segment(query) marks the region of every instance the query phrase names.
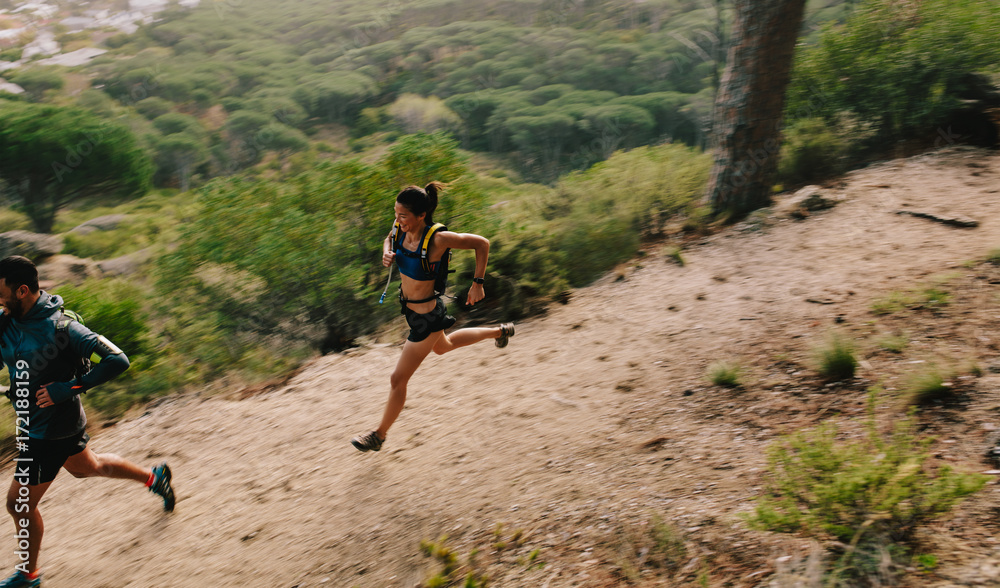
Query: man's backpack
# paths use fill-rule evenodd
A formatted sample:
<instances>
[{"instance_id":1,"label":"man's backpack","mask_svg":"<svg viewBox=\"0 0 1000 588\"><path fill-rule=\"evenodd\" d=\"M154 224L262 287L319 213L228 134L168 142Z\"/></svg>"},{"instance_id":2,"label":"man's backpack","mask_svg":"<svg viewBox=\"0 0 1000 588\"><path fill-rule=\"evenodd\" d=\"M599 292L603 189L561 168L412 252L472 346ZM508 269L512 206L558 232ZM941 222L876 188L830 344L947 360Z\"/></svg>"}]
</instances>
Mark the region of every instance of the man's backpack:
<instances>
[{"instance_id":1,"label":"man's backpack","mask_svg":"<svg viewBox=\"0 0 1000 588\"><path fill-rule=\"evenodd\" d=\"M427 273L431 273L431 264L428 255L432 237L438 232L447 230L446 226L440 223L435 223L426 227L420 240L417 252L419 256L423 270ZM434 290L436 295L444 295L449 274L455 271L448 269L452 254L450 248L444 251L438 263L435 278ZM394 250L402 247L402 243L406 233L401 231L398 223L394 223L390 237Z\"/></svg>"},{"instance_id":2,"label":"man's backpack","mask_svg":"<svg viewBox=\"0 0 1000 588\"><path fill-rule=\"evenodd\" d=\"M92 365L89 357L81 357L76 354L68 347L60 351L60 360L69 363L73 363L76 378L80 378L91 370ZM56 333L66 333L71 323L75 321L85 326L84 320L82 316L74 311L60 308L61 315L56 322Z\"/></svg>"}]
</instances>

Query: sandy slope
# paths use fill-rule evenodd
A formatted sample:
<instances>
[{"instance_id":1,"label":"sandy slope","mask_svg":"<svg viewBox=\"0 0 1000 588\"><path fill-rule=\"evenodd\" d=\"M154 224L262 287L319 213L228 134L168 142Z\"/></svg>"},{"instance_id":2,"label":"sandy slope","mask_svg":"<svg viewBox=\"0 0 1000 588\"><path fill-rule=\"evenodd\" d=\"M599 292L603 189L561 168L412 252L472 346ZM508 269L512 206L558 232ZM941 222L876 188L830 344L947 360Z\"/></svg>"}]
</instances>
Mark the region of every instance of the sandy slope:
<instances>
[{"instance_id":1,"label":"sandy slope","mask_svg":"<svg viewBox=\"0 0 1000 588\"><path fill-rule=\"evenodd\" d=\"M790 396L780 385L795 379L779 363L800 360L840 315L847 325L864 323L872 295L915 283L1000 245L1000 157L993 153L958 149L884 164L853 173L833 192L845 202L802 221L776 219L742 225L687 247L685 268L671 264L655 252L589 288L578 290L569 304L520 325L509 348L497 351L490 343L429 359L410 385L410 400L381 454L360 454L347 439L377 422L399 346L378 345L316 360L283 389L248 397L174 397L97 435L91 446L149 464L167 458L174 469L179 500L175 514L161 514L156 499L128 482L59 478L42 503L47 528L42 562L48 588L238 586L266 588L300 586L417 587L435 565L418 550L420 540L446 535L462 555L478 547L480 568L489 567L494 587L611 586L624 537L657 513L688 533L688 548L681 571L651 575L647 585L683 585L702 572L749 587L765 579L790 543L747 531L731 515L746 508L761 485L762 451L775 433L813 422L833 409L848 416L862 410L864 394ZM740 358L757 378L743 394L714 389L703 378L707 363L723 357ZM978 229L958 229L891 212L904 207L965 215L982 221ZM1000 384L986 377L982 390L1000 400ZM525 559L536 548L545 567L529 569ZM507 549L494 551L496 524ZM957 460L983 470L976 454ZM509 540L514 529L524 529L521 546ZM986 327L978 336L997 338L996 328ZM12 545L0 562L13 562Z\"/></svg>"}]
</instances>

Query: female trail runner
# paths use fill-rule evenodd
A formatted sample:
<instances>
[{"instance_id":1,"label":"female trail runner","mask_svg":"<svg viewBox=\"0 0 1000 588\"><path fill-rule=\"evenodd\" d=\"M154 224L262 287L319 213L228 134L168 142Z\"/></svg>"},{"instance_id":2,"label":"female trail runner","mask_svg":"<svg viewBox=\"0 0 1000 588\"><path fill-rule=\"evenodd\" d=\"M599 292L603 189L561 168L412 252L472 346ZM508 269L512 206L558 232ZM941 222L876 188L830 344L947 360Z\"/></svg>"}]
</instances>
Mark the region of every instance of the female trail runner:
<instances>
[{"instance_id":1,"label":"female trail runner","mask_svg":"<svg viewBox=\"0 0 1000 588\"><path fill-rule=\"evenodd\" d=\"M446 314L445 305L434 289L437 266L448 249L475 250L476 264L473 282L467 298L467 305L473 305L485 297L483 284L488 260L489 241L480 235L457 233L441 229L434 233L427 251L429 269L422 264L419 253L425 230L434 224L432 218L443 183L432 182L424 188L409 186L398 194L394 209L398 230L386 237L383 246L383 265L389 268L394 261L401 272L400 302L410 330L400 358L390 378L390 394L381 422L376 430L353 438L350 442L361 451L379 451L390 428L404 407L408 382L426 356L432 351L441 354L488 339L494 339L497 347L505 347L515 331L512 322L489 328L464 328L447 335L444 331L454 325L456 319Z\"/></svg>"}]
</instances>

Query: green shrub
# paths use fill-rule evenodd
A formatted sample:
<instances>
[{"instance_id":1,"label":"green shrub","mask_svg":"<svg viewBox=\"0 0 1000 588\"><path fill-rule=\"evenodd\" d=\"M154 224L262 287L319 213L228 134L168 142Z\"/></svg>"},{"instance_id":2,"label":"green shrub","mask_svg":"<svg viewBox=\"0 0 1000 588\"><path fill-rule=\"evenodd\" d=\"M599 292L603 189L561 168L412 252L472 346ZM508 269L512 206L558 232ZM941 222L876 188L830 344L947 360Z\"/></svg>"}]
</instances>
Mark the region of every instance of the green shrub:
<instances>
[{"instance_id":1,"label":"green shrub","mask_svg":"<svg viewBox=\"0 0 1000 588\"><path fill-rule=\"evenodd\" d=\"M907 336L903 335L895 335L887 334L877 339L876 344L882 349L894 353L900 353L908 347L909 340Z\"/></svg>"},{"instance_id":2,"label":"green shrub","mask_svg":"<svg viewBox=\"0 0 1000 588\"><path fill-rule=\"evenodd\" d=\"M876 388L870 394L866 436L857 441L838 440L838 427L829 423L781 438L770 447L768 453L769 489L758 499L755 511L745 517L754 528L786 532L801 532L816 538L834 538L847 547L832 569L837 585L859 585L851 582L871 571L874 556L881 552L902 558L917 526L945 513L967 496L979 490L986 482L986 476L954 471L945 465L933 471L928 463L930 438L917 438L915 418L911 415L897 422L891 433L879 433L874 414Z\"/></svg>"},{"instance_id":3,"label":"green shrub","mask_svg":"<svg viewBox=\"0 0 1000 588\"><path fill-rule=\"evenodd\" d=\"M784 141L780 154L778 180L785 185L800 185L814 183L840 174L846 169L845 160L849 144L829 128L823 120L818 118L809 118L796 121L785 130Z\"/></svg>"},{"instance_id":4,"label":"green shrub","mask_svg":"<svg viewBox=\"0 0 1000 588\"><path fill-rule=\"evenodd\" d=\"M0 209L0 232L5 232L13 230L33 230L33 226L30 218L21 212L5 207ZM0 181L0 188L2 188L2 181Z\"/></svg>"},{"instance_id":5,"label":"green shrub","mask_svg":"<svg viewBox=\"0 0 1000 588\"><path fill-rule=\"evenodd\" d=\"M913 289L905 292L895 291L884 297L876 299L872 302L870 308L872 313L878 315L893 314L908 309L928 308L932 309L948 305L951 299L951 294L937 285Z\"/></svg>"},{"instance_id":6,"label":"green shrub","mask_svg":"<svg viewBox=\"0 0 1000 588\"><path fill-rule=\"evenodd\" d=\"M741 367L737 364L726 361L719 361L711 364L708 368L708 378L713 384L726 387L735 387L740 385Z\"/></svg>"},{"instance_id":7,"label":"green shrub","mask_svg":"<svg viewBox=\"0 0 1000 588\"><path fill-rule=\"evenodd\" d=\"M950 394L953 388L946 382L952 376L944 374L935 366L931 365L920 371L910 374L905 381L904 394L907 404L914 405L922 405L936 399L940 399Z\"/></svg>"},{"instance_id":8,"label":"green shrub","mask_svg":"<svg viewBox=\"0 0 1000 588\"><path fill-rule=\"evenodd\" d=\"M231 326L241 318L211 310L208 306L190 299L175 305L171 299L154 296L135 283L121 278L88 281L80 286L64 285L53 291L64 297L66 307L80 313L90 329L105 336L123 350L130 360L131 366L124 374L90 392L84 399L85 403L108 417L119 416L133 406L160 395L191 385L201 386L224 375L230 376L233 381L253 384L271 379L296 367L309 353L302 345L287 341L243 335Z\"/></svg>"},{"instance_id":9,"label":"green shrub","mask_svg":"<svg viewBox=\"0 0 1000 588\"><path fill-rule=\"evenodd\" d=\"M91 280L80 286L64 285L52 291L63 297L66 307L79 313L89 328L95 332L103 335L113 342L126 353L133 362L143 360L151 351L149 319L145 309L144 300L147 296L138 286L123 279L111 279L107 280Z\"/></svg>"},{"instance_id":10,"label":"green shrub","mask_svg":"<svg viewBox=\"0 0 1000 588\"><path fill-rule=\"evenodd\" d=\"M519 187L502 210L506 222L496 239L497 251L491 255L491 265L499 273L516 279L534 293L555 294L570 286L583 286L634 255L643 239L663 237L666 222L679 218L701 220L699 204L710 170L710 157L680 145L664 145L621 152L585 171L569 174L553 187L529 185Z\"/></svg>"},{"instance_id":11,"label":"green shrub","mask_svg":"<svg viewBox=\"0 0 1000 588\"><path fill-rule=\"evenodd\" d=\"M950 303L951 295L946 291L939 288L932 287L923 290L921 293L921 302L922 306L932 308L944 306Z\"/></svg>"},{"instance_id":12,"label":"green shrub","mask_svg":"<svg viewBox=\"0 0 1000 588\"><path fill-rule=\"evenodd\" d=\"M849 379L854 376L858 362L856 356L854 346L852 342L836 334L831 334L824 343L815 350L818 372L827 379L832 381Z\"/></svg>"},{"instance_id":13,"label":"green shrub","mask_svg":"<svg viewBox=\"0 0 1000 588\"><path fill-rule=\"evenodd\" d=\"M477 552L474 550L469 554L466 565L460 565L458 555L452 548L447 545L447 537L443 536L438 541L422 540L420 544L420 549L423 554L436 560L441 567L439 571L430 577L423 586L427 588L442 588L458 586L465 588L486 588L489 582L489 577L477 570L476 559Z\"/></svg>"},{"instance_id":14,"label":"green shrub","mask_svg":"<svg viewBox=\"0 0 1000 588\"><path fill-rule=\"evenodd\" d=\"M954 113L964 107L962 99L974 86L970 84L970 74L994 69L1000 59L1000 42L995 32L1000 25L1000 14L991 0L928 0L904 6L893 0L867 0L853 10L845 25L827 27L819 44L802 47L797 54L793 77L788 90L787 110L789 120L820 117L831 123L846 114L861 126L871 128L868 137L855 142L853 150L861 153L884 150L905 139L917 139L924 143Z\"/></svg>"},{"instance_id":15,"label":"green shrub","mask_svg":"<svg viewBox=\"0 0 1000 588\"><path fill-rule=\"evenodd\" d=\"M638 525L625 526L619 530L615 545L615 561L623 578L629 582L638 581L643 575L643 571L652 569L667 570L675 570L680 564L684 563L687 552L685 539L681 531L658 515L653 515L650 520Z\"/></svg>"},{"instance_id":16,"label":"green shrub","mask_svg":"<svg viewBox=\"0 0 1000 588\"><path fill-rule=\"evenodd\" d=\"M884 297L876 299L872 302L870 308L872 313L878 315L892 314L903 310L913 305L915 301L912 295L901 292L895 291Z\"/></svg>"},{"instance_id":17,"label":"green shrub","mask_svg":"<svg viewBox=\"0 0 1000 588\"><path fill-rule=\"evenodd\" d=\"M667 259L671 260L678 265L682 267L685 266L685 260L682 254L681 248L677 246L668 246L663 249L662 253Z\"/></svg>"},{"instance_id":18,"label":"green shrub","mask_svg":"<svg viewBox=\"0 0 1000 588\"><path fill-rule=\"evenodd\" d=\"M23 52L23 47L8 47L0 50L0 61L10 61L15 62L20 60Z\"/></svg>"},{"instance_id":19,"label":"green shrub","mask_svg":"<svg viewBox=\"0 0 1000 588\"><path fill-rule=\"evenodd\" d=\"M992 250L987 254L986 261L994 265L1000 265L1000 247Z\"/></svg>"}]
</instances>

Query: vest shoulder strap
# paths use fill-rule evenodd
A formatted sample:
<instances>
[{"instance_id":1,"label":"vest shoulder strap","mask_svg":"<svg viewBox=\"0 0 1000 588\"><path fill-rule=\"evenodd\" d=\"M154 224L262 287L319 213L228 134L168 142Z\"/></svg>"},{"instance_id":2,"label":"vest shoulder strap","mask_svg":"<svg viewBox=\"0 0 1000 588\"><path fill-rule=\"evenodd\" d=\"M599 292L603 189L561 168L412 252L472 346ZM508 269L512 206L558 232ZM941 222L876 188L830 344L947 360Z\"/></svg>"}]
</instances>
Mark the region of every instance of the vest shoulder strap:
<instances>
[{"instance_id":1,"label":"vest shoulder strap","mask_svg":"<svg viewBox=\"0 0 1000 588\"><path fill-rule=\"evenodd\" d=\"M441 223L434 223L434 224L426 227L419 246L419 254L424 270L428 272L430 271L430 263L428 259L430 243L433 236L438 232L443 230L447 230L447 227Z\"/></svg>"},{"instance_id":2,"label":"vest shoulder strap","mask_svg":"<svg viewBox=\"0 0 1000 588\"><path fill-rule=\"evenodd\" d=\"M394 221L392 229L390 233L390 241L393 245L394 249L398 248L401 244L402 241L405 236L405 232L401 230L399 223Z\"/></svg>"}]
</instances>

